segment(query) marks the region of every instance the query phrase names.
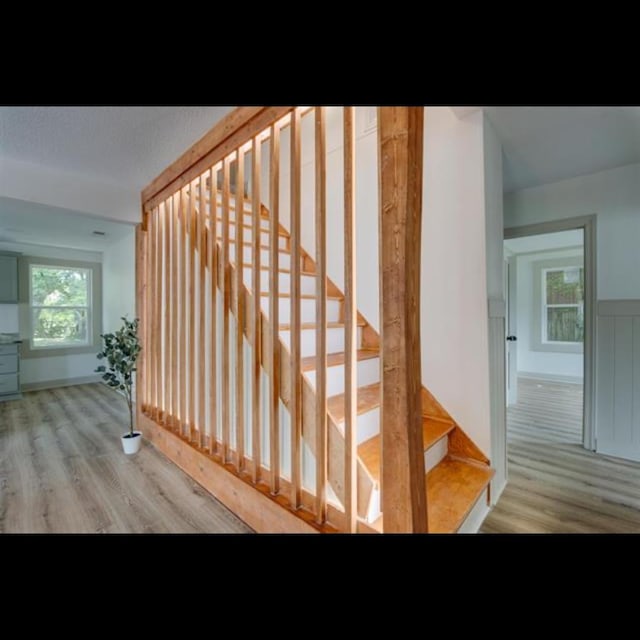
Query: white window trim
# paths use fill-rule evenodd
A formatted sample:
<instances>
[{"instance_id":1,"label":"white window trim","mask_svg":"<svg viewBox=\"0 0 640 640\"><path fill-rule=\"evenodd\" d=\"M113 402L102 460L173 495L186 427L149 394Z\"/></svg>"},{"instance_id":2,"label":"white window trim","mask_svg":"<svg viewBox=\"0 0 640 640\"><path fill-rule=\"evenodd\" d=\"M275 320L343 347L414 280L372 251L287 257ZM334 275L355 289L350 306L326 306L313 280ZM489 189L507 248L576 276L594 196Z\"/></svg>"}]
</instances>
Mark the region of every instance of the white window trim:
<instances>
[{"instance_id":1,"label":"white window trim","mask_svg":"<svg viewBox=\"0 0 640 640\"><path fill-rule=\"evenodd\" d=\"M66 266L42 264L37 262L32 262L29 266L29 337L32 350L53 349L69 349L86 347L93 344L93 332L92 328L93 318L93 267ZM65 269L86 272L89 276L87 280L87 297L88 305L37 305L33 303L33 294L31 284L33 281L33 270L38 268ZM82 342L70 343L62 343L51 345L35 345L33 319L35 309L82 309L86 310L87 316L87 340Z\"/></svg>"},{"instance_id":2,"label":"white window trim","mask_svg":"<svg viewBox=\"0 0 640 640\"><path fill-rule=\"evenodd\" d=\"M533 321L531 325L531 351L583 354L584 350L584 343L545 341L546 333L546 297L543 298L544 284L544 271L557 270L575 267L584 267L584 256L568 256L570 257L541 260L532 263L534 283L533 296ZM573 305L555 305L564 307Z\"/></svg>"},{"instance_id":3,"label":"white window trim","mask_svg":"<svg viewBox=\"0 0 640 640\"><path fill-rule=\"evenodd\" d=\"M547 293L546 289L547 283L547 274L551 272L563 272L568 269L575 268L573 264L559 267L546 267L541 269L541 302L540 306L541 314L541 341L542 345L581 345L583 342L571 341L554 341L548 339L547 330L548 326L547 319L548 315L547 313L548 309L559 308L571 308L582 309L584 315L584 303L573 303L551 304L547 303ZM578 268L583 268L581 264Z\"/></svg>"},{"instance_id":4,"label":"white window trim","mask_svg":"<svg viewBox=\"0 0 640 640\"><path fill-rule=\"evenodd\" d=\"M21 357L25 359L96 353L101 349L102 344L100 335L102 331L102 264L98 262L89 262L29 256L22 255L19 259L19 314L20 332L23 342L21 348ZM31 265L89 270L91 274L89 289L91 305L89 324L89 343L77 345L34 346L32 340Z\"/></svg>"}]
</instances>

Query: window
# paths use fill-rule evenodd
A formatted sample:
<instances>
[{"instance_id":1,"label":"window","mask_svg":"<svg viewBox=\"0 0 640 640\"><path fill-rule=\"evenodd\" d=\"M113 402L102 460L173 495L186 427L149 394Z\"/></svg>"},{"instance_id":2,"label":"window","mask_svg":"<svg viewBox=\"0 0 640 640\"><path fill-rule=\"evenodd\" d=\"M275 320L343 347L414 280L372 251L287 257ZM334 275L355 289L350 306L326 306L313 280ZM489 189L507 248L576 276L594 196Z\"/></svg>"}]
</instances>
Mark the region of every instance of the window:
<instances>
[{"instance_id":1,"label":"window","mask_svg":"<svg viewBox=\"0 0 640 640\"><path fill-rule=\"evenodd\" d=\"M92 269L67 266L57 266L32 263L29 267L31 339L31 349L85 347L92 344Z\"/></svg>"},{"instance_id":2,"label":"window","mask_svg":"<svg viewBox=\"0 0 640 640\"><path fill-rule=\"evenodd\" d=\"M584 340L584 271L582 267L568 266L563 268L550 268L542 269L542 289L543 293L542 318L542 343L582 344Z\"/></svg>"},{"instance_id":3,"label":"window","mask_svg":"<svg viewBox=\"0 0 640 640\"><path fill-rule=\"evenodd\" d=\"M531 301L532 307L522 313L532 320L529 324L530 336L530 347L532 351L581 354L584 350L584 291L585 287L583 254L576 248L567 249L568 256L553 257L531 262L533 295ZM525 259L522 268L527 268Z\"/></svg>"}]
</instances>

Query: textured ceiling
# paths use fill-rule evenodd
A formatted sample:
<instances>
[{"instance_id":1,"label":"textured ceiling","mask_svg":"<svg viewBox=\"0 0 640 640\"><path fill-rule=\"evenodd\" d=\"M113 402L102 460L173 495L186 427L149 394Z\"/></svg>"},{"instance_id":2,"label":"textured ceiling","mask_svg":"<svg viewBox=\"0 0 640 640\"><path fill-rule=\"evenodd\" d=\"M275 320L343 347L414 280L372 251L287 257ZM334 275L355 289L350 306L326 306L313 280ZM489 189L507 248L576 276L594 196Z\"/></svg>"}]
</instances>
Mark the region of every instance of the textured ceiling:
<instances>
[{"instance_id":1,"label":"textured ceiling","mask_svg":"<svg viewBox=\"0 0 640 640\"><path fill-rule=\"evenodd\" d=\"M231 107L0 107L0 157L4 157L58 168L140 190L216 123Z\"/></svg>"},{"instance_id":2,"label":"textured ceiling","mask_svg":"<svg viewBox=\"0 0 640 640\"><path fill-rule=\"evenodd\" d=\"M640 107L524 107L484 107L485 111L496 129L503 145L504 157L504 191L510 191L535 186L596 172L640 161Z\"/></svg>"}]
</instances>

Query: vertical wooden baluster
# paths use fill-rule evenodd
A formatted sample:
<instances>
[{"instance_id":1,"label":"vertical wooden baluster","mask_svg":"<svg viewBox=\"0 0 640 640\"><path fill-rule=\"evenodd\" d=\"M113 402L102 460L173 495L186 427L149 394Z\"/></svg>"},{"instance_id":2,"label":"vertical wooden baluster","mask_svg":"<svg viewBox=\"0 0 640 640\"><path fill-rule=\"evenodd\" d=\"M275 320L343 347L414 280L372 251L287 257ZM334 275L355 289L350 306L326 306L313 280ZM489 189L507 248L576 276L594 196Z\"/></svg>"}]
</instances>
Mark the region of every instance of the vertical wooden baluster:
<instances>
[{"instance_id":1,"label":"vertical wooden baluster","mask_svg":"<svg viewBox=\"0 0 640 640\"><path fill-rule=\"evenodd\" d=\"M185 188L183 187L180 192L180 310L180 365L179 369L180 373L180 427L179 432L181 436L184 436L184 428L187 423L187 374L187 278L186 273L188 265L187 260L188 255L187 250L187 215L188 211L186 199Z\"/></svg>"},{"instance_id":2,"label":"vertical wooden baluster","mask_svg":"<svg viewBox=\"0 0 640 640\"><path fill-rule=\"evenodd\" d=\"M195 400L195 391L197 387L196 372L196 334L195 329L196 303L196 275L198 271L196 249L197 239L195 207L197 181L192 181L189 185L188 241L188 258L189 266L188 270L189 286L189 384L188 406L189 420L189 438L192 443L196 440Z\"/></svg>"},{"instance_id":3,"label":"vertical wooden baluster","mask_svg":"<svg viewBox=\"0 0 640 640\"><path fill-rule=\"evenodd\" d=\"M272 125L270 131L270 210L269 253L270 257L269 272L269 307L270 341L269 349L270 355L270 399L269 404L270 426L270 463L271 493L278 494L280 486L280 427L279 418L280 374L279 313L279 189L280 133L278 126Z\"/></svg>"},{"instance_id":4,"label":"vertical wooden baluster","mask_svg":"<svg viewBox=\"0 0 640 640\"><path fill-rule=\"evenodd\" d=\"M180 430L180 374L179 351L179 338L180 334L178 309L180 304L179 280L180 276L180 255L179 251L180 239L180 219L179 215L180 205L180 192L175 192L172 197L172 270L171 276L172 284L172 306L171 311L172 343L171 347L172 353L172 415L173 419L171 427L175 430Z\"/></svg>"},{"instance_id":5,"label":"vertical wooden baluster","mask_svg":"<svg viewBox=\"0 0 640 640\"><path fill-rule=\"evenodd\" d=\"M157 225L157 207L153 209L149 218L149 227L148 236L150 248L150 255L149 260L150 266L149 270L150 298L148 322L149 330L149 351L151 355L150 362L149 388L150 406L150 415L153 420L158 420L157 390L157 361L156 336L155 326L156 324L156 283L157 261L157 239L156 235Z\"/></svg>"},{"instance_id":6,"label":"vertical wooden baluster","mask_svg":"<svg viewBox=\"0 0 640 640\"><path fill-rule=\"evenodd\" d=\"M199 444L200 448L205 448L206 440L205 385L206 367L205 347L206 339L206 254L207 248L205 243L206 201L206 182L204 173L200 178L199 204L197 212L197 225L198 253L200 269L198 283L199 332L198 347L198 425Z\"/></svg>"},{"instance_id":7,"label":"vertical wooden baluster","mask_svg":"<svg viewBox=\"0 0 640 640\"><path fill-rule=\"evenodd\" d=\"M230 169L231 157L226 157L223 162L222 205L222 268L223 272L222 285L223 317L222 348L222 399L222 462L226 463L229 457L230 433L230 387L229 382L231 374L230 367L230 347L229 342L230 320L230 283L229 248L229 209L230 187Z\"/></svg>"},{"instance_id":8,"label":"vertical wooden baluster","mask_svg":"<svg viewBox=\"0 0 640 640\"><path fill-rule=\"evenodd\" d=\"M291 220L290 285L291 366L290 370L291 380L290 385L291 445L291 505L295 510L301 505L301 449L302 427L302 384L301 361L301 316L300 312L301 298L301 254L300 250L301 234L301 168L300 113L298 109L294 109L291 114L290 145L291 204L290 209Z\"/></svg>"},{"instance_id":9,"label":"vertical wooden baluster","mask_svg":"<svg viewBox=\"0 0 640 640\"><path fill-rule=\"evenodd\" d=\"M165 398L165 425L170 426L173 413L171 384L172 376L171 351L171 260L171 214L172 198L168 198L165 203L165 214L163 222L164 230L164 241L165 269L164 276L165 296L163 313L164 319L164 324L165 382L164 396Z\"/></svg>"},{"instance_id":10,"label":"vertical wooden baluster","mask_svg":"<svg viewBox=\"0 0 640 640\"><path fill-rule=\"evenodd\" d=\"M138 370L136 373L135 387L136 393L136 413L137 417L146 412L146 399L144 393L144 386L146 383L146 367L147 353L145 348L147 331L146 326L146 317L145 308L147 295L146 290L146 275L145 271L146 263L146 231L143 230L144 222L136 226L135 238L136 246L135 266L136 272L136 316L139 320L139 334L142 350L138 362ZM146 215L143 209L142 215L144 220Z\"/></svg>"},{"instance_id":11,"label":"vertical wooden baluster","mask_svg":"<svg viewBox=\"0 0 640 640\"><path fill-rule=\"evenodd\" d=\"M236 276L235 291L236 343L235 390L236 420L236 448L238 459L238 471L242 471L244 467L244 454L245 450L244 435L245 420L244 409L244 318L245 314L244 303L243 265L244 259L244 165L245 153L241 148L237 150L236 176L235 210L236 230L235 273Z\"/></svg>"},{"instance_id":12,"label":"vertical wooden baluster","mask_svg":"<svg viewBox=\"0 0 640 640\"><path fill-rule=\"evenodd\" d=\"M211 325L210 334L211 338L210 349L210 382L209 386L210 410L210 453L214 454L216 450L217 436L217 373L217 348L218 344L217 333L217 307L218 273L217 226L218 205L217 200L217 171L212 167L209 174L210 188L209 229L209 260L211 291Z\"/></svg>"},{"instance_id":13,"label":"vertical wooden baluster","mask_svg":"<svg viewBox=\"0 0 640 640\"><path fill-rule=\"evenodd\" d=\"M379 182L380 314L382 348L381 353L382 390L381 421L382 447L382 505L385 532L424 532L428 531L421 401L420 298L420 258L422 199L423 128L424 107L378 107Z\"/></svg>"},{"instance_id":14,"label":"vertical wooden baluster","mask_svg":"<svg viewBox=\"0 0 640 640\"><path fill-rule=\"evenodd\" d=\"M344 229L345 245L344 249L345 331L345 488L345 504L346 526L348 531L355 532L357 527L357 381L357 327L356 276L356 251L355 236L356 232L355 211L355 144L354 107L344 107Z\"/></svg>"},{"instance_id":15,"label":"vertical wooden baluster","mask_svg":"<svg viewBox=\"0 0 640 640\"><path fill-rule=\"evenodd\" d=\"M323 107L316 107L315 112L315 214L316 272L316 517L319 524L326 522L327 444L327 410L326 377L327 357L326 296L327 292L326 271L326 172L325 112Z\"/></svg>"},{"instance_id":16,"label":"vertical wooden baluster","mask_svg":"<svg viewBox=\"0 0 640 640\"><path fill-rule=\"evenodd\" d=\"M260 479L261 461L260 394L261 358L261 253L260 247L261 241L261 197L260 190L261 156L261 143L258 138L254 138L252 145L252 281L253 302L252 323L252 343L253 347L252 370L252 436L253 482L257 483Z\"/></svg>"},{"instance_id":17,"label":"vertical wooden baluster","mask_svg":"<svg viewBox=\"0 0 640 640\"><path fill-rule=\"evenodd\" d=\"M164 417L163 370L163 363L162 354L163 350L162 337L162 285L163 263L163 246L162 223L165 204L161 203L158 208L155 221L156 229L155 239L156 247L156 260L154 314L154 324L156 359L156 399L157 413L156 418L159 423L164 423Z\"/></svg>"}]
</instances>

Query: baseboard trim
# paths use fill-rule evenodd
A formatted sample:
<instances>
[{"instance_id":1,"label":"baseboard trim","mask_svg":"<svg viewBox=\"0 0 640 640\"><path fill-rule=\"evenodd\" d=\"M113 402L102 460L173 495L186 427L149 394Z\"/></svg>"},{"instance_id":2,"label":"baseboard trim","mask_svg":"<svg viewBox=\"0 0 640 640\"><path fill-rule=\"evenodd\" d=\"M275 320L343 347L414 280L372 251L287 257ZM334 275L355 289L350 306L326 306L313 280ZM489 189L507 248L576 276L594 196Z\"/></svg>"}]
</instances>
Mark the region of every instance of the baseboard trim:
<instances>
[{"instance_id":1,"label":"baseboard trim","mask_svg":"<svg viewBox=\"0 0 640 640\"><path fill-rule=\"evenodd\" d=\"M477 534L482 524L492 509L487 502L487 490L485 490L476 503L463 523L458 530L458 534Z\"/></svg>"},{"instance_id":2,"label":"baseboard trim","mask_svg":"<svg viewBox=\"0 0 640 640\"><path fill-rule=\"evenodd\" d=\"M100 382L101 378L98 374L95 376L88 376L73 378L49 380L31 383L21 383L21 391L34 391L50 389L85 384Z\"/></svg>"},{"instance_id":3,"label":"baseboard trim","mask_svg":"<svg viewBox=\"0 0 640 640\"><path fill-rule=\"evenodd\" d=\"M553 374L519 371L517 375L518 378L522 378L553 382L561 382L577 384L583 384L584 382L583 377L558 374Z\"/></svg>"}]
</instances>

